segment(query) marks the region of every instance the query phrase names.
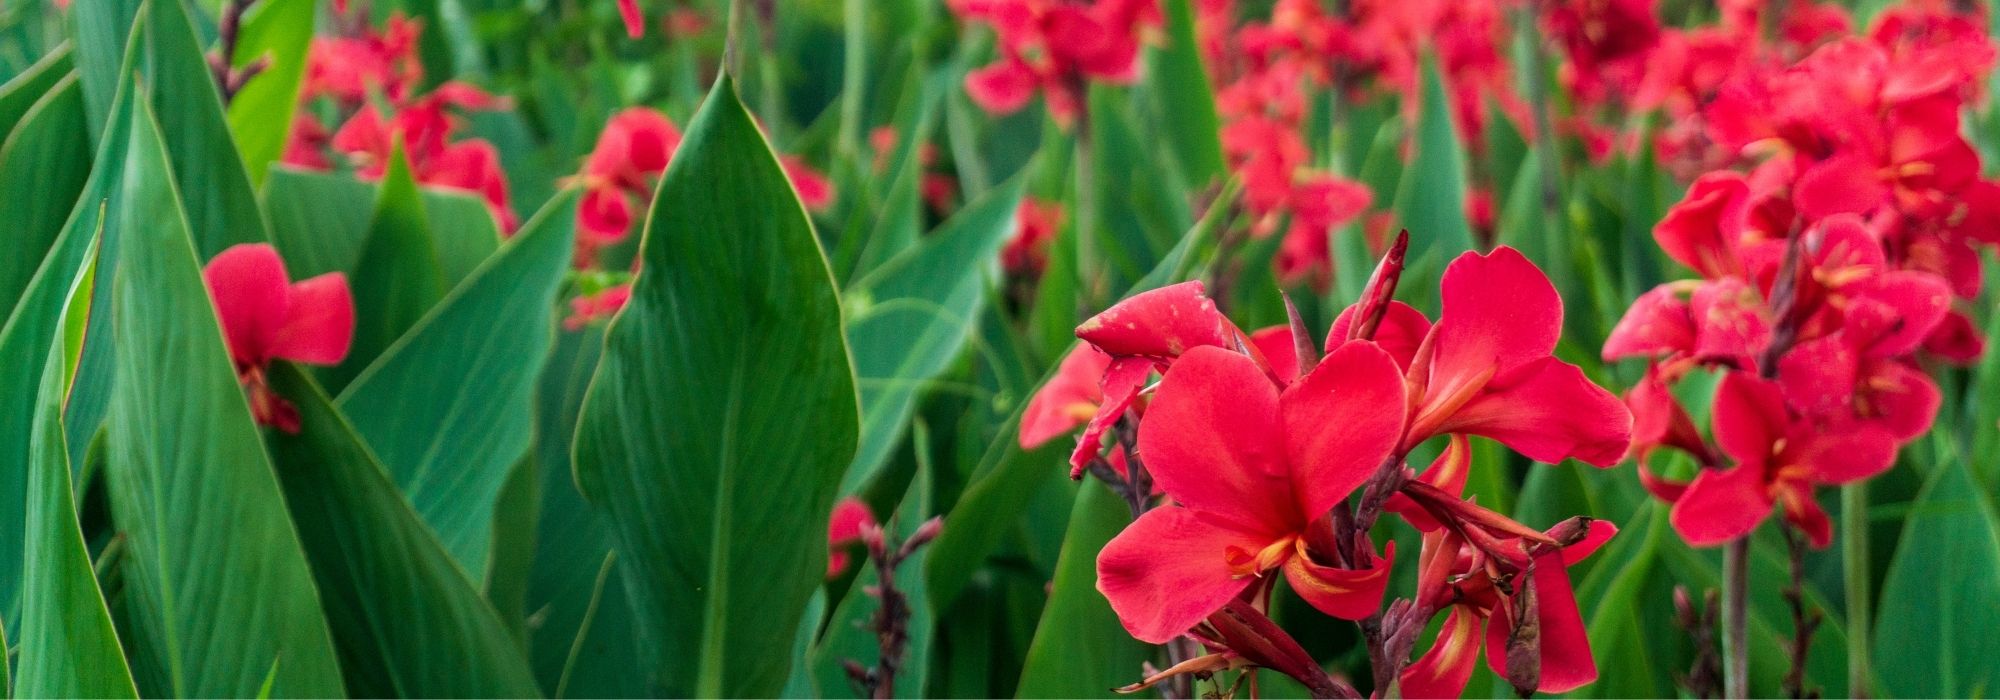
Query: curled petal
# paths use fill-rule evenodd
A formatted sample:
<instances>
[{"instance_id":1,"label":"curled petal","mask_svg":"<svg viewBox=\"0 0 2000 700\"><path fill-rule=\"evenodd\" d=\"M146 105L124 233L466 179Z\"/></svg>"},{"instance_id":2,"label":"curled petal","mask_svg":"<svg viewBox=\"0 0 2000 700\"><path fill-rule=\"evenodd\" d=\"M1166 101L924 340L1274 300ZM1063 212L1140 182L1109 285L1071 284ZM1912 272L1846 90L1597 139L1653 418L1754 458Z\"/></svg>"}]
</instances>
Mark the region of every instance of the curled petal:
<instances>
[{"instance_id":1,"label":"curled petal","mask_svg":"<svg viewBox=\"0 0 2000 700\"><path fill-rule=\"evenodd\" d=\"M1387 543L1386 556L1370 554L1372 564L1366 569L1346 569L1324 566L1313 561L1301 540L1297 552L1285 565L1285 575L1293 590L1320 612L1344 620L1362 620L1379 611L1394 561L1395 542Z\"/></svg>"},{"instance_id":2,"label":"curled petal","mask_svg":"<svg viewBox=\"0 0 2000 700\"><path fill-rule=\"evenodd\" d=\"M1720 277L1741 270L1731 246L1733 236L1724 231L1729 222L1739 215L1750 192L1743 175L1726 171L1715 171L1698 178L1681 201L1672 206L1654 229L1654 238L1668 256L1708 278Z\"/></svg>"},{"instance_id":3,"label":"curled petal","mask_svg":"<svg viewBox=\"0 0 2000 700\"><path fill-rule=\"evenodd\" d=\"M1609 520L1591 519L1584 537L1562 549L1562 561L1565 566L1571 566L1588 557L1612 539L1618 532L1617 526Z\"/></svg>"},{"instance_id":4,"label":"curled petal","mask_svg":"<svg viewBox=\"0 0 2000 700\"><path fill-rule=\"evenodd\" d=\"M1630 445L1632 417L1622 401L1584 376L1581 369L1549 356L1492 379L1485 389L1440 425L1438 433L1467 433L1492 438L1537 461L1553 464L1572 458L1603 468L1620 462Z\"/></svg>"},{"instance_id":5,"label":"curled petal","mask_svg":"<svg viewBox=\"0 0 2000 700\"><path fill-rule=\"evenodd\" d=\"M1229 550L1260 551L1268 541L1176 506L1164 506L1146 512L1106 545L1097 558L1098 590L1103 593L1129 633L1137 639L1158 645L1181 635L1225 605L1254 579L1235 575L1226 554Z\"/></svg>"},{"instance_id":6,"label":"curled petal","mask_svg":"<svg viewBox=\"0 0 2000 700\"><path fill-rule=\"evenodd\" d=\"M1079 479L1093 457L1097 457L1103 446L1103 437L1124 414L1142 388L1152 369L1152 361L1136 358L1119 358L1111 361L1103 375L1100 386L1100 402L1071 456L1071 479Z\"/></svg>"},{"instance_id":7,"label":"curled petal","mask_svg":"<svg viewBox=\"0 0 2000 700\"><path fill-rule=\"evenodd\" d=\"M1953 311L1945 317L1925 340L1923 344L1924 350L1949 362L1960 365L1969 365L1978 359L1984 352L1984 339L1969 317L1959 311Z\"/></svg>"},{"instance_id":8,"label":"curled petal","mask_svg":"<svg viewBox=\"0 0 2000 700\"><path fill-rule=\"evenodd\" d=\"M1642 486L1650 494L1664 502L1673 503L1681 499L1690 483L1658 476L1649 469L1642 459L1637 465L1638 475Z\"/></svg>"},{"instance_id":9,"label":"curled petal","mask_svg":"<svg viewBox=\"0 0 2000 700\"><path fill-rule=\"evenodd\" d=\"M1461 496L1471 465L1469 438L1462 434L1451 435L1449 443L1429 467L1418 476L1418 480L1429 484L1444 493L1454 496ZM1442 526L1428 511L1399 490L1390 496L1385 503L1385 508L1396 513L1418 530L1428 533Z\"/></svg>"},{"instance_id":10,"label":"curled petal","mask_svg":"<svg viewBox=\"0 0 2000 700\"><path fill-rule=\"evenodd\" d=\"M1773 502L1760 468L1740 466L1722 470L1703 470L1688 486L1671 511L1670 520L1674 527L1690 545L1698 547L1714 546L1748 535L1770 512Z\"/></svg>"},{"instance_id":11,"label":"curled petal","mask_svg":"<svg viewBox=\"0 0 2000 700\"><path fill-rule=\"evenodd\" d=\"M1786 521L1805 535L1811 546L1816 549L1824 549L1832 543L1832 526L1829 517L1813 498L1809 487L1802 485L1796 488L1785 489L1779 499Z\"/></svg>"}]
</instances>

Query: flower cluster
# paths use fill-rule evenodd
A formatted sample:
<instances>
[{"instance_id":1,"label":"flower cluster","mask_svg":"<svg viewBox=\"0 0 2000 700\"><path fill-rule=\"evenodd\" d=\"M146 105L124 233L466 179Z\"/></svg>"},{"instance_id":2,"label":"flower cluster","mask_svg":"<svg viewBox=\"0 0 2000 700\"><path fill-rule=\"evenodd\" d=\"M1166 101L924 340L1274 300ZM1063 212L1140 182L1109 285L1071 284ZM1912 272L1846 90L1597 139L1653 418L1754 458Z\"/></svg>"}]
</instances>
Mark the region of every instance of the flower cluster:
<instances>
[{"instance_id":1,"label":"flower cluster","mask_svg":"<svg viewBox=\"0 0 2000 700\"><path fill-rule=\"evenodd\" d=\"M1098 557L1099 586L1132 636L1155 644L1190 635L1213 651L1159 676L1250 666L1274 668L1313 686L1330 681L1283 650L1291 640L1259 617L1279 571L1298 595L1328 616L1381 623L1372 648L1379 674L1431 695L1455 694L1467 681L1483 638L1488 664L1524 689L1560 692L1592 681L1596 672L1564 569L1613 534L1610 524L1578 518L1541 532L1474 504L1460 494L1471 458L1465 435L1489 437L1541 462L1575 459L1604 467L1622 459L1632 419L1618 399L1551 354L1561 327L1561 300L1540 270L1512 248L1463 255L1449 266L1442 281L1443 310L1437 321L1391 297L1402 266L1400 240L1358 303L1342 312L1328 333L1324 358L1300 322L1247 335L1217 310L1196 281L1141 293L1090 319L1076 331L1084 341L1026 410L1020 441L1034 445L1088 420L1071 463L1124 487L1138 517ZM1416 597L1382 605L1396 551L1371 545L1368 529L1383 510L1396 513L1426 534ZM1417 475L1404 465L1409 452L1436 436L1451 442L1434 465ZM1416 638L1440 611L1449 616L1444 632L1423 659L1404 669ZM1114 471L1103 451L1108 440L1124 463Z\"/></svg>"},{"instance_id":2,"label":"flower cluster","mask_svg":"<svg viewBox=\"0 0 2000 700\"><path fill-rule=\"evenodd\" d=\"M385 172L399 142L415 179L425 185L458 189L483 198L501 230L510 232L518 226L498 150L487 140L456 136L463 124L455 112L462 110L480 111L505 108L507 102L462 82L445 82L426 94L415 94L423 79L423 67L416 53L420 24L395 14L379 31L358 18L350 23L348 36L314 39L301 98L309 105L324 99L346 118L333 134L306 109L298 114L282 162L307 170L329 170L335 166L329 150L364 179L379 179Z\"/></svg>"},{"instance_id":3,"label":"flower cluster","mask_svg":"<svg viewBox=\"0 0 2000 700\"><path fill-rule=\"evenodd\" d=\"M1919 355L1963 363L1981 354L1980 341L1953 299L1973 297L1981 284L1976 244L1994 241L2000 230L1990 195L1999 186L1979 179L1979 156L1960 134L1959 116L1994 57L1994 49L1978 30L1963 31L1962 17L1920 4L1891 10L1869 37L1832 38L1789 66L1733 75L1701 110L1706 137L1731 154L1737 167L1703 173L1653 231L1659 246L1701 278L1668 283L1640 297L1606 340L1605 358L1649 357L1647 377L1627 395L1638 424L1633 447L1651 492L1674 503L1672 523L1690 543L1706 546L1736 540L1752 531L1774 508L1817 548L1831 542L1832 526L1814 498L1815 487L1864 479L1890 468L1899 449L1928 430L1940 404L1939 388L1917 363ZM1701 366L1723 370L1712 418L1713 447L1707 444L1669 388ZM1686 453L1703 467L1689 482L1654 475L1644 458L1665 447Z\"/></svg>"},{"instance_id":4,"label":"flower cluster","mask_svg":"<svg viewBox=\"0 0 2000 700\"><path fill-rule=\"evenodd\" d=\"M984 23L995 31L1001 56L996 62L968 73L965 83L969 96L982 108L997 115L1021 110L1039 91L1052 118L1066 126L1073 123L1083 107L1084 89L1088 80L1129 84L1137 75L1139 53L1146 32L1161 22L1156 0L948 0L947 7L963 21Z\"/></svg>"}]
</instances>

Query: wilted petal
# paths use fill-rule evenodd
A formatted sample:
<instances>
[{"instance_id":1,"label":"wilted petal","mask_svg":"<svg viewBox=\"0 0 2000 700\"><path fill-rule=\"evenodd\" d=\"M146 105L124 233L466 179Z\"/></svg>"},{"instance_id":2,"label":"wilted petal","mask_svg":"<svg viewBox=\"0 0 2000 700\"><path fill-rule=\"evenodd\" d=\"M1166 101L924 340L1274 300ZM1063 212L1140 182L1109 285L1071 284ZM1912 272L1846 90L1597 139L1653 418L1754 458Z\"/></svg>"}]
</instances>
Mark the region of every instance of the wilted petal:
<instances>
[{"instance_id":1,"label":"wilted petal","mask_svg":"<svg viewBox=\"0 0 2000 700\"><path fill-rule=\"evenodd\" d=\"M1285 463L1285 441L1280 419L1279 390L1247 356L1218 348L1199 346L1180 358L1167 373L1153 397L1139 431L1145 464L1162 491L1184 506L1230 519L1248 530L1266 533L1274 537L1299 530L1305 523L1292 496L1290 475Z\"/></svg>"},{"instance_id":2,"label":"wilted petal","mask_svg":"<svg viewBox=\"0 0 2000 700\"><path fill-rule=\"evenodd\" d=\"M1762 468L1740 466L1722 470L1704 469L1688 486L1671 511L1670 520L1674 527L1690 545L1700 547L1718 545L1748 535L1769 513L1774 503L1763 478Z\"/></svg>"},{"instance_id":3,"label":"wilted petal","mask_svg":"<svg viewBox=\"0 0 2000 700\"><path fill-rule=\"evenodd\" d=\"M270 351L272 357L318 365L334 365L344 360L350 348L354 329L354 304L347 280L342 273L333 272L306 279L291 286L284 323L276 332Z\"/></svg>"},{"instance_id":4,"label":"wilted petal","mask_svg":"<svg viewBox=\"0 0 2000 700\"><path fill-rule=\"evenodd\" d=\"M1539 649L1540 665L1538 693L1563 693L1597 680L1597 670L1591 652L1587 635L1562 556L1552 553L1538 558L1532 580L1539 614ZM1497 616L1488 626L1486 633L1486 656L1489 669L1504 678L1507 643L1513 621Z\"/></svg>"},{"instance_id":5,"label":"wilted petal","mask_svg":"<svg viewBox=\"0 0 2000 700\"><path fill-rule=\"evenodd\" d=\"M1371 554L1372 564L1366 569L1346 569L1324 566L1312 561L1302 541L1299 550L1285 565L1285 575L1293 590L1320 612L1345 620L1363 620L1379 610L1393 565L1395 542L1387 543L1386 556Z\"/></svg>"},{"instance_id":6,"label":"wilted petal","mask_svg":"<svg viewBox=\"0 0 2000 700\"><path fill-rule=\"evenodd\" d=\"M1291 479L1298 496L1300 512L1309 518L1316 518L1348 495L1377 471L1401 437L1405 401L1403 377L1389 355L1370 341L1347 341L1327 355L1316 368L1285 391L1280 400Z\"/></svg>"},{"instance_id":7,"label":"wilted petal","mask_svg":"<svg viewBox=\"0 0 2000 700\"><path fill-rule=\"evenodd\" d=\"M1097 558L1098 586L1130 634L1139 640L1160 645L1178 636L1220 609L1255 579L1235 576L1227 554L1232 548L1256 553L1270 541L1198 515L1184 507L1166 506L1147 511L1105 546Z\"/></svg>"},{"instance_id":8,"label":"wilted petal","mask_svg":"<svg viewBox=\"0 0 2000 700\"><path fill-rule=\"evenodd\" d=\"M1591 382L1579 368L1551 357L1545 357L1493 379L1480 394L1464 405L1438 428L1437 433L1467 433L1492 438L1535 460L1552 464L1571 458L1602 467L1620 462L1630 443L1631 416L1624 404L1608 391Z\"/></svg>"}]
</instances>

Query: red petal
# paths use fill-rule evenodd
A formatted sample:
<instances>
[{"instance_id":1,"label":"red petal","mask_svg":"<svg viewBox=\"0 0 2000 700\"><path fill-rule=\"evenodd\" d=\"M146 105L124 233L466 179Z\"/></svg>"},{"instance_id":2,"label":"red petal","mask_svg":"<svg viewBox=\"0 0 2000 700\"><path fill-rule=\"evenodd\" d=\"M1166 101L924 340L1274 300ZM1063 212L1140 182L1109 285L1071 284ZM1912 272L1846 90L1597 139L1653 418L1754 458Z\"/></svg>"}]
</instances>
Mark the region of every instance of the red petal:
<instances>
[{"instance_id":1,"label":"red petal","mask_svg":"<svg viewBox=\"0 0 2000 700\"><path fill-rule=\"evenodd\" d=\"M1586 537L1562 549L1562 560L1565 566L1573 565L1585 559L1611 540L1618 532L1617 526L1609 520L1592 520L1588 527Z\"/></svg>"},{"instance_id":2,"label":"red petal","mask_svg":"<svg viewBox=\"0 0 2000 700\"><path fill-rule=\"evenodd\" d=\"M1400 301L1390 301L1372 339L1395 359L1399 367L1407 370L1419 347L1430 333L1432 325L1429 319L1420 311ZM1329 347L1346 340L1353 315L1357 309L1359 305L1347 307L1335 321L1327 337Z\"/></svg>"},{"instance_id":3,"label":"red petal","mask_svg":"<svg viewBox=\"0 0 2000 700\"><path fill-rule=\"evenodd\" d=\"M636 0L618 0L618 7L630 38L637 38L643 35L644 27L644 21Z\"/></svg>"},{"instance_id":4,"label":"red petal","mask_svg":"<svg viewBox=\"0 0 2000 700\"><path fill-rule=\"evenodd\" d=\"M1285 567L1285 576L1295 592L1320 612L1344 620L1362 620L1379 611L1393 565L1395 542L1389 541L1386 556L1371 554L1371 567L1364 569L1345 569L1323 566L1314 562L1302 551L1290 558Z\"/></svg>"},{"instance_id":5,"label":"red petal","mask_svg":"<svg viewBox=\"0 0 2000 700\"><path fill-rule=\"evenodd\" d=\"M837 503L830 514L828 530L828 545L836 546L857 540L864 525L870 525L876 522L868 506L856 497L845 497Z\"/></svg>"},{"instance_id":6,"label":"red petal","mask_svg":"<svg viewBox=\"0 0 2000 700\"><path fill-rule=\"evenodd\" d=\"M1869 357L1893 357L1913 352L1950 312L1951 292L1942 278L1930 273L1898 270L1879 273L1843 286L1840 290L1850 298L1846 324L1853 339Z\"/></svg>"},{"instance_id":7,"label":"red petal","mask_svg":"<svg viewBox=\"0 0 2000 700\"><path fill-rule=\"evenodd\" d=\"M1716 393L1713 415L1713 434L1724 453L1759 472L1769 460L1774 443L1787 436L1789 419L1780 388L1776 383L1734 370L1724 377Z\"/></svg>"},{"instance_id":8,"label":"red petal","mask_svg":"<svg viewBox=\"0 0 2000 700\"><path fill-rule=\"evenodd\" d=\"M1257 330L1250 335L1250 341L1264 357L1281 383L1288 384L1297 379L1297 349L1289 325L1278 325Z\"/></svg>"},{"instance_id":9,"label":"red petal","mask_svg":"<svg viewBox=\"0 0 2000 700\"><path fill-rule=\"evenodd\" d=\"M1219 348L1199 347L1188 352L1168 372L1152 398L1140 428L1140 442L1147 467L1161 490L1181 505L1225 517L1246 529L1267 534L1273 538L1301 530L1306 522L1293 499L1280 416L1279 391L1249 357Z\"/></svg>"},{"instance_id":10,"label":"red petal","mask_svg":"<svg viewBox=\"0 0 2000 700\"><path fill-rule=\"evenodd\" d=\"M1096 413L1090 420L1071 457L1072 470L1071 479L1080 478L1083 471L1102 448L1104 434L1123 416L1143 386L1152 369L1152 361L1136 358L1120 358L1112 361L1105 372L1101 384L1101 400Z\"/></svg>"},{"instance_id":11,"label":"red petal","mask_svg":"<svg viewBox=\"0 0 2000 700\"><path fill-rule=\"evenodd\" d=\"M1705 283L1696 289L1690 300L1691 315L1696 325L1696 354L1700 359L1730 362L1751 367L1754 358L1770 343L1771 323L1767 317L1768 311L1754 288L1737 278L1724 278Z\"/></svg>"},{"instance_id":12,"label":"red petal","mask_svg":"<svg viewBox=\"0 0 2000 700\"><path fill-rule=\"evenodd\" d=\"M1900 442L1907 442L1927 432L1933 423L1941 403L1941 395L1938 387L1928 374L1901 362L1890 360L1871 360L1864 364L1857 392L1860 404L1857 408L1863 419L1881 426Z\"/></svg>"},{"instance_id":13,"label":"red petal","mask_svg":"<svg viewBox=\"0 0 2000 700\"><path fill-rule=\"evenodd\" d=\"M1453 605L1450 610L1431 649L1404 670L1399 680L1403 697L1413 698L1455 698L1460 696L1469 680L1479 657L1480 624L1485 620L1465 606Z\"/></svg>"},{"instance_id":14,"label":"red petal","mask_svg":"<svg viewBox=\"0 0 2000 700\"><path fill-rule=\"evenodd\" d=\"M1503 246L1488 254L1464 253L1446 269L1441 282L1442 311L1437 327L1436 352L1430 382L1433 387L1455 385L1451 377L1480 374L1496 367L1499 374L1550 355L1560 338L1563 314L1560 296L1541 270L1513 248Z\"/></svg>"},{"instance_id":15,"label":"red petal","mask_svg":"<svg viewBox=\"0 0 2000 700\"><path fill-rule=\"evenodd\" d=\"M594 187L585 191L578 206L578 225L585 236L605 241L621 240L629 233L632 222L632 213L630 200L622 191L611 187Z\"/></svg>"},{"instance_id":16,"label":"red petal","mask_svg":"<svg viewBox=\"0 0 2000 700\"><path fill-rule=\"evenodd\" d=\"M1703 470L1691 483L1673 507L1670 517L1671 523L1690 545L1700 547L1717 545L1748 535L1769 513L1773 504L1760 467L1740 466L1724 470Z\"/></svg>"},{"instance_id":17,"label":"red petal","mask_svg":"<svg viewBox=\"0 0 2000 700\"><path fill-rule=\"evenodd\" d=\"M1250 584L1252 577L1236 577L1226 554L1232 548L1256 553L1270 542L1179 507L1167 506L1147 511L1105 546L1097 558L1098 590L1103 593L1132 637L1157 645L1172 640L1218 610Z\"/></svg>"},{"instance_id":18,"label":"red petal","mask_svg":"<svg viewBox=\"0 0 2000 700\"><path fill-rule=\"evenodd\" d=\"M1843 335L1836 334L1798 344L1780 359L1778 380L1783 389L1787 403L1804 414L1819 416L1833 415L1845 412L1853 398L1858 359Z\"/></svg>"},{"instance_id":19,"label":"red petal","mask_svg":"<svg viewBox=\"0 0 2000 700\"><path fill-rule=\"evenodd\" d=\"M1748 187L1742 175L1726 171L1715 171L1698 178L1681 201L1674 205L1654 228L1654 238L1668 256L1706 277L1713 278L1740 271L1731 244L1733 236L1724 232L1725 223L1740 215L1748 194Z\"/></svg>"},{"instance_id":20,"label":"red petal","mask_svg":"<svg viewBox=\"0 0 2000 700\"><path fill-rule=\"evenodd\" d=\"M969 97L985 111L995 114L1007 114L1020 110L1033 96L1037 78L1027 65L1014 60L1004 60L971 71L966 75L965 84Z\"/></svg>"},{"instance_id":21,"label":"red petal","mask_svg":"<svg viewBox=\"0 0 2000 700\"><path fill-rule=\"evenodd\" d=\"M1447 446L1426 470L1420 474L1418 479L1454 496L1461 495L1470 469L1470 449L1469 438L1461 434L1451 435ZM1385 503L1385 508L1397 514L1419 531L1431 532L1442 526L1428 511L1400 491L1391 495Z\"/></svg>"},{"instance_id":22,"label":"red petal","mask_svg":"<svg viewBox=\"0 0 2000 700\"><path fill-rule=\"evenodd\" d=\"M1064 358L1053 377L1035 393L1024 409L1019 428L1019 443L1023 448L1032 449L1074 429L1095 415L1102 393L1099 385L1111 363L1111 357L1086 344L1078 344Z\"/></svg>"},{"instance_id":23,"label":"red petal","mask_svg":"<svg viewBox=\"0 0 2000 700\"><path fill-rule=\"evenodd\" d=\"M239 365L262 365L270 360L278 332L286 324L289 299L289 280L277 251L269 244L240 244L225 250L210 261L204 269L204 278L215 303L216 313L232 356Z\"/></svg>"},{"instance_id":24,"label":"red petal","mask_svg":"<svg viewBox=\"0 0 2000 700\"><path fill-rule=\"evenodd\" d=\"M1441 424L1437 433L1467 433L1492 438L1537 461L1553 464L1572 458L1603 468L1620 462L1630 445L1632 420L1629 411L1615 395L1591 382L1579 368L1549 356L1492 379L1483 391Z\"/></svg>"},{"instance_id":25,"label":"red petal","mask_svg":"<svg viewBox=\"0 0 2000 700\"><path fill-rule=\"evenodd\" d=\"M1877 173L1879 167L1857 154L1842 153L1812 166L1800 174L1793 187L1792 198L1799 211L1809 219L1820 219L1842 213L1865 213L1882 204L1889 192Z\"/></svg>"},{"instance_id":26,"label":"red petal","mask_svg":"<svg viewBox=\"0 0 2000 700\"><path fill-rule=\"evenodd\" d=\"M334 272L317 276L291 285L285 321L276 333L270 352L275 357L309 364L334 365L345 359L351 344L354 327L354 309L352 296L345 275Z\"/></svg>"},{"instance_id":27,"label":"red petal","mask_svg":"<svg viewBox=\"0 0 2000 700\"><path fill-rule=\"evenodd\" d=\"M1683 299L1678 285L1669 283L1655 288L1639 297L1612 330L1605 343L1602 354L1606 360L1635 356L1649 356L1691 352L1695 345L1695 329L1689 303Z\"/></svg>"},{"instance_id":28,"label":"red petal","mask_svg":"<svg viewBox=\"0 0 2000 700\"><path fill-rule=\"evenodd\" d=\"M1832 535L1832 526L1829 517L1813 498L1810 488L1802 486L1786 490L1780 500L1783 507L1786 520L1807 537L1809 544L1816 549L1823 549L1831 543Z\"/></svg>"},{"instance_id":29,"label":"red petal","mask_svg":"<svg viewBox=\"0 0 2000 700\"><path fill-rule=\"evenodd\" d=\"M1233 347L1233 328L1204 294L1204 286L1198 281L1189 281L1140 293L1124 300L1086 321L1076 329L1076 336L1119 358L1129 356L1170 359L1199 346Z\"/></svg>"},{"instance_id":30,"label":"red petal","mask_svg":"<svg viewBox=\"0 0 2000 700\"><path fill-rule=\"evenodd\" d=\"M1350 341L1331 352L1316 368L1285 391L1280 399L1292 484L1298 495L1300 511L1312 519L1342 500L1377 471L1401 437L1404 415L1397 407L1406 406L1402 376L1389 355L1370 341Z\"/></svg>"},{"instance_id":31,"label":"red petal","mask_svg":"<svg viewBox=\"0 0 2000 700\"><path fill-rule=\"evenodd\" d=\"M1805 466L1810 469L1813 481L1828 484L1841 484L1868 478L1893 467L1898 445L1888 431L1878 426L1867 424L1854 424L1845 426L1836 426L1814 437L1804 453Z\"/></svg>"}]
</instances>

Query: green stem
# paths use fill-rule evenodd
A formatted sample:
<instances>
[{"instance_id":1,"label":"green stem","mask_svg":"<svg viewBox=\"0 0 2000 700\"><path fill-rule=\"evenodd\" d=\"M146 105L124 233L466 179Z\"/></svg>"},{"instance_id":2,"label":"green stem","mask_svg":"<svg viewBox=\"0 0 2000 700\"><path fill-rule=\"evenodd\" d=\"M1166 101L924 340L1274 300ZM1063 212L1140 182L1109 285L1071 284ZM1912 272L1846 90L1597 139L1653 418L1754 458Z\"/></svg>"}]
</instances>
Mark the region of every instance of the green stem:
<instances>
[{"instance_id":1,"label":"green stem","mask_svg":"<svg viewBox=\"0 0 2000 700\"><path fill-rule=\"evenodd\" d=\"M1724 656L1724 698L1748 698L1747 612L1749 535L1728 543L1725 553L1723 572L1724 580L1722 620Z\"/></svg>"},{"instance_id":2,"label":"green stem","mask_svg":"<svg viewBox=\"0 0 2000 700\"><path fill-rule=\"evenodd\" d=\"M1842 554L1844 570L1849 682L1848 693L1850 697L1869 697L1871 622L1871 573L1867 485L1864 480L1842 486L1841 491L1842 519L1841 528L1843 539Z\"/></svg>"}]
</instances>

